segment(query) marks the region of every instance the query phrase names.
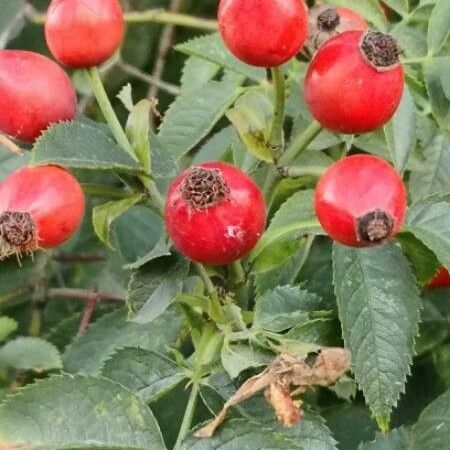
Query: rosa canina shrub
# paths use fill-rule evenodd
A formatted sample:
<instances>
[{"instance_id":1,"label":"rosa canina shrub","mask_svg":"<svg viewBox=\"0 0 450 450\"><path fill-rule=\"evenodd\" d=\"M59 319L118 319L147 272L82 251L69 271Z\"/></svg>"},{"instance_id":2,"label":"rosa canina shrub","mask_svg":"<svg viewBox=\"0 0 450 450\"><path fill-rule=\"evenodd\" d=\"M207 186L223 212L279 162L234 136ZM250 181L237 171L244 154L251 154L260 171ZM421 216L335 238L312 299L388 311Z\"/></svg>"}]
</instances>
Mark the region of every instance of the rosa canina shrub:
<instances>
[{"instance_id":1,"label":"rosa canina shrub","mask_svg":"<svg viewBox=\"0 0 450 450\"><path fill-rule=\"evenodd\" d=\"M272 0L206 0L201 2L64 0L2 0L0 27L0 439L0 449L231 450L287 449L310 450L444 450L450 443L450 295L448 273L450 266L450 5L448 0Z\"/></svg>"}]
</instances>

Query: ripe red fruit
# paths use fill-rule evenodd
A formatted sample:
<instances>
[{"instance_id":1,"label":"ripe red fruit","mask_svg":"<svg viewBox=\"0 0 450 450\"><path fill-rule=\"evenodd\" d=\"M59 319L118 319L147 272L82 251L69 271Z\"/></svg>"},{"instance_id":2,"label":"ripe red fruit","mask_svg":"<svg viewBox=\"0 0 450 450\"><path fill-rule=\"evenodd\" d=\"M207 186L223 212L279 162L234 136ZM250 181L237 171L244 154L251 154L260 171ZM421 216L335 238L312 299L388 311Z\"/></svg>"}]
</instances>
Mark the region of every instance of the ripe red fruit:
<instances>
[{"instance_id":1,"label":"ripe red fruit","mask_svg":"<svg viewBox=\"0 0 450 450\"><path fill-rule=\"evenodd\" d=\"M360 133L372 131L387 123L395 112L401 100L404 84L404 72L399 60L400 51L395 40L391 36L377 32L348 31L329 40L319 49L309 67L305 81L305 100L312 115L323 126L333 131L341 133Z\"/></svg>"},{"instance_id":2,"label":"ripe red fruit","mask_svg":"<svg viewBox=\"0 0 450 450\"><path fill-rule=\"evenodd\" d=\"M166 228L176 248L187 257L197 262L209 264L226 264L240 259L254 247L264 230L266 218L266 206L261 190L248 175L232 165L220 162L209 162L188 169L172 182L169 189L165 207Z\"/></svg>"},{"instance_id":3,"label":"ripe red fruit","mask_svg":"<svg viewBox=\"0 0 450 450\"><path fill-rule=\"evenodd\" d=\"M4 179L0 187L0 259L24 252L31 252L40 248L51 248L59 245L68 239L74 234L81 222L84 214L84 195L78 181L67 171L56 166L37 166L20 168Z\"/></svg>"},{"instance_id":4,"label":"ripe red fruit","mask_svg":"<svg viewBox=\"0 0 450 450\"><path fill-rule=\"evenodd\" d=\"M65 120L72 120L76 113L76 95L70 79L66 73L55 63L49 59L39 54L26 51L12 50L0 50L0 130L22 141L33 142L49 124Z\"/></svg>"},{"instance_id":5,"label":"ripe red fruit","mask_svg":"<svg viewBox=\"0 0 450 450\"><path fill-rule=\"evenodd\" d=\"M308 26L307 7L303 0L221 0L218 12L219 27L223 40L230 51L238 58L248 64L263 67L273 67L281 65L289 60L300 51L306 39Z\"/></svg>"},{"instance_id":6,"label":"ripe red fruit","mask_svg":"<svg viewBox=\"0 0 450 450\"><path fill-rule=\"evenodd\" d=\"M385 242L392 238L399 230L404 220L407 204L406 189L400 176L393 167L379 157L368 155L355 155L343 159L329 167L318 183L315 194L315 206L316 214L323 228L331 238L345 245L356 247L365 247Z\"/></svg>"},{"instance_id":7,"label":"ripe red fruit","mask_svg":"<svg viewBox=\"0 0 450 450\"><path fill-rule=\"evenodd\" d=\"M368 24L362 16L356 12L348 8L342 7L334 7L323 5L310 9L309 16L309 28L308 47L313 53L327 41L333 37L346 31L364 31L368 29Z\"/></svg>"},{"instance_id":8,"label":"ripe red fruit","mask_svg":"<svg viewBox=\"0 0 450 450\"><path fill-rule=\"evenodd\" d=\"M90 67L99 65L111 57L119 49L124 33L124 21L122 9L118 0L52 0L47 13L45 28L45 33L47 44L53 55L60 63L72 68Z\"/></svg>"},{"instance_id":9,"label":"ripe red fruit","mask_svg":"<svg viewBox=\"0 0 450 450\"><path fill-rule=\"evenodd\" d=\"M450 287L450 273L445 267L441 266L434 277L430 282L428 286L428 288L432 289Z\"/></svg>"}]
</instances>

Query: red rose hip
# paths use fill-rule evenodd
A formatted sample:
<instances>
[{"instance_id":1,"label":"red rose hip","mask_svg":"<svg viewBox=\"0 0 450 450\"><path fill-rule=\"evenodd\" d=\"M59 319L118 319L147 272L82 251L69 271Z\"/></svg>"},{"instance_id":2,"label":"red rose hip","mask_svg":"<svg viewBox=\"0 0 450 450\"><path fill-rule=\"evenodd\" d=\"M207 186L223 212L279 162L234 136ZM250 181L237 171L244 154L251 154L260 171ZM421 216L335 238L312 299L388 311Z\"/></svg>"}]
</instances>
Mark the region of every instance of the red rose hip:
<instances>
[{"instance_id":1,"label":"red rose hip","mask_svg":"<svg viewBox=\"0 0 450 450\"><path fill-rule=\"evenodd\" d=\"M218 12L219 30L228 49L238 58L248 64L263 67L273 67L281 65L289 60L300 51L307 37L308 24L307 7L303 0L221 0Z\"/></svg>"},{"instance_id":2,"label":"red rose hip","mask_svg":"<svg viewBox=\"0 0 450 450\"><path fill-rule=\"evenodd\" d=\"M209 162L188 169L171 183L165 206L165 220L167 230L176 248L187 257L194 261L207 264L226 264L240 259L254 247L264 230L266 218L266 206L261 190L248 175L232 165L220 162Z\"/></svg>"},{"instance_id":3,"label":"red rose hip","mask_svg":"<svg viewBox=\"0 0 450 450\"><path fill-rule=\"evenodd\" d=\"M430 282L428 286L429 289L446 288L450 287L450 274L448 270L444 267L443 266L438 269L438 270L436 274Z\"/></svg>"},{"instance_id":4,"label":"red rose hip","mask_svg":"<svg viewBox=\"0 0 450 450\"><path fill-rule=\"evenodd\" d=\"M16 50L0 50L0 130L13 137L31 143L52 123L67 120L72 120L76 113L76 94L70 79L66 73L55 63L46 57L32 52Z\"/></svg>"},{"instance_id":5,"label":"red rose hip","mask_svg":"<svg viewBox=\"0 0 450 450\"><path fill-rule=\"evenodd\" d=\"M70 238L75 232L83 219L85 202L83 193L80 185L73 175L58 166L37 166L21 168L9 175L0 186L0 259L16 254L35 251L40 248L49 248L56 247Z\"/></svg>"},{"instance_id":6,"label":"red rose hip","mask_svg":"<svg viewBox=\"0 0 450 450\"><path fill-rule=\"evenodd\" d=\"M407 198L405 186L400 176L393 167L379 157L368 155L355 155L343 159L329 167L320 180L316 188L315 197L315 206L316 214L323 228L331 238L345 245L355 247L365 247L387 242L398 232L404 220L407 204Z\"/></svg>"},{"instance_id":7,"label":"red rose hip","mask_svg":"<svg viewBox=\"0 0 450 450\"><path fill-rule=\"evenodd\" d=\"M97 66L110 58L120 47L124 32L124 21L122 9L118 0L52 0L47 12L45 27L45 33L47 44L56 60L67 67L76 68Z\"/></svg>"},{"instance_id":8,"label":"red rose hip","mask_svg":"<svg viewBox=\"0 0 450 450\"><path fill-rule=\"evenodd\" d=\"M309 16L309 25L308 48L314 53L320 46L333 37L346 31L364 31L368 29L368 24L362 16L356 12L348 8L342 7L333 7L326 5L322 5L310 9Z\"/></svg>"},{"instance_id":9,"label":"red rose hip","mask_svg":"<svg viewBox=\"0 0 450 450\"><path fill-rule=\"evenodd\" d=\"M404 84L404 72L399 60L400 51L396 42L391 36L377 32L347 31L329 40L318 50L308 69L304 89L306 103L313 117L323 126L335 132L356 134L372 131L386 124L395 112L401 100Z\"/></svg>"}]
</instances>

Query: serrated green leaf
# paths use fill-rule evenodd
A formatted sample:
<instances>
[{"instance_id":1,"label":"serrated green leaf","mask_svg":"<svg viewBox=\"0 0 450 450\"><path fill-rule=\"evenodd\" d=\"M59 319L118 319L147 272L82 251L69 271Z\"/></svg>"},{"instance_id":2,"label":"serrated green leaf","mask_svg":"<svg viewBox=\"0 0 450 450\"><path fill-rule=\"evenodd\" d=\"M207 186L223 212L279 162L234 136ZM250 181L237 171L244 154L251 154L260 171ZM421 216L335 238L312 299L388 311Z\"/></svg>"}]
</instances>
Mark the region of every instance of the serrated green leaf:
<instances>
[{"instance_id":1,"label":"serrated green leaf","mask_svg":"<svg viewBox=\"0 0 450 450\"><path fill-rule=\"evenodd\" d=\"M320 298L314 294L312 294L295 286L280 286L272 290L268 290L256 300L254 323L254 327L261 328L269 331L280 332L299 324L308 320L310 312L316 310L320 307Z\"/></svg>"},{"instance_id":2,"label":"serrated green leaf","mask_svg":"<svg viewBox=\"0 0 450 450\"><path fill-rule=\"evenodd\" d=\"M441 450L447 447L450 440L450 391L447 391L427 406L420 416L418 421L412 429L412 450Z\"/></svg>"},{"instance_id":3,"label":"serrated green leaf","mask_svg":"<svg viewBox=\"0 0 450 450\"><path fill-rule=\"evenodd\" d=\"M138 397L122 386L106 379L66 375L62 375L38 382L24 389L20 394L10 398L0 406L0 442L13 447L23 445L31 448L56 450L73 448L86 449L97 448L123 450L132 448L138 450L166 450L156 421L152 413Z\"/></svg>"},{"instance_id":4,"label":"serrated green leaf","mask_svg":"<svg viewBox=\"0 0 450 450\"><path fill-rule=\"evenodd\" d=\"M438 0L431 14L428 25L428 34L427 39L429 54L436 55L442 47L450 35L450 29L449 25L450 21L450 3L446 0Z\"/></svg>"},{"instance_id":5,"label":"serrated green leaf","mask_svg":"<svg viewBox=\"0 0 450 450\"><path fill-rule=\"evenodd\" d=\"M434 253L419 240L410 233L402 233L396 236L405 254L413 265L416 277L422 286L426 285L433 277L436 273L440 265L440 264Z\"/></svg>"},{"instance_id":6,"label":"serrated green leaf","mask_svg":"<svg viewBox=\"0 0 450 450\"><path fill-rule=\"evenodd\" d=\"M134 270L139 269L139 268L156 259L161 257L170 255L170 244L169 239L167 235L163 234L157 242L151 251L134 262L124 266L125 269Z\"/></svg>"},{"instance_id":7,"label":"serrated green leaf","mask_svg":"<svg viewBox=\"0 0 450 450\"><path fill-rule=\"evenodd\" d=\"M325 0L325 3L335 6L340 6L349 8L359 13L375 25L375 27L381 31L387 31L387 25L386 18L383 13L379 5L377 0L367 0L363 1L357 0Z\"/></svg>"},{"instance_id":8,"label":"serrated green leaf","mask_svg":"<svg viewBox=\"0 0 450 450\"><path fill-rule=\"evenodd\" d=\"M114 221L132 207L138 203L144 198L144 194L135 194L122 200L113 201L94 207L92 218L94 230L99 239L106 245L112 249L114 249L110 241L110 230Z\"/></svg>"},{"instance_id":9,"label":"serrated green leaf","mask_svg":"<svg viewBox=\"0 0 450 450\"><path fill-rule=\"evenodd\" d=\"M408 13L409 9L409 7L408 0L384 0L384 3L395 11L399 14L403 16Z\"/></svg>"},{"instance_id":10,"label":"serrated green leaf","mask_svg":"<svg viewBox=\"0 0 450 450\"><path fill-rule=\"evenodd\" d=\"M186 61L182 69L181 82L181 89L183 93L192 90L197 90L200 85L206 84L216 75L220 68L218 64L207 61L202 58L194 56L190 56Z\"/></svg>"},{"instance_id":11,"label":"serrated green leaf","mask_svg":"<svg viewBox=\"0 0 450 450\"><path fill-rule=\"evenodd\" d=\"M289 330L285 335L288 339L306 343L313 343L322 346L329 346L333 347L338 346L342 346L342 340L340 334L340 325L336 319L320 318L307 321L307 322L298 324Z\"/></svg>"},{"instance_id":12,"label":"serrated green leaf","mask_svg":"<svg viewBox=\"0 0 450 450\"><path fill-rule=\"evenodd\" d=\"M230 344L225 342L221 351L221 360L223 367L231 378L235 378L243 371L249 368L254 368L266 365L275 357L271 354L245 344Z\"/></svg>"},{"instance_id":13,"label":"serrated green leaf","mask_svg":"<svg viewBox=\"0 0 450 450\"><path fill-rule=\"evenodd\" d=\"M149 118L151 113L151 102L147 99L142 99L132 108L127 121L126 128L126 134L129 140L133 150L142 166L147 172L150 171L151 165L150 138L149 139L150 127L150 122Z\"/></svg>"},{"instance_id":14,"label":"serrated green leaf","mask_svg":"<svg viewBox=\"0 0 450 450\"><path fill-rule=\"evenodd\" d=\"M356 381L352 378L346 375L342 376L334 385L329 388L331 390L340 398L344 400L349 402L355 398L357 393L358 388Z\"/></svg>"},{"instance_id":15,"label":"serrated green leaf","mask_svg":"<svg viewBox=\"0 0 450 450\"><path fill-rule=\"evenodd\" d=\"M446 193L450 192L450 135L446 133L442 133L436 135L430 144L424 149L423 154L426 161L411 172L410 186L411 196L415 200L439 193Z\"/></svg>"},{"instance_id":16,"label":"serrated green leaf","mask_svg":"<svg viewBox=\"0 0 450 450\"><path fill-rule=\"evenodd\" d=\"M251 90L238 98L233 107L226 114L237 130L248 151L262 161L273 162L274 154L269 144L270 124L271 126L273 111L273 106L269 99L259 91Z\"/></svg>"},{"instance_id":17,"label":"serrated green leaf","mask_svg":"<svg viewBox=\"0 0 450 450\"><path fill-rule=\"evenodd\" d=\"M441 263L450 269L450 195L437 195L415 202L410 206L405 224L406 229L412 233L436 254Z\"/></svg>"},{"instance_id":18,"label":"serrated green leaf","mask_svg":"<svg viewBox=\"0 0 450 450\"><path fill-rule=\"evenodd\" d=\"M141 170L138 163L119 147L112 137L105 132L104 128L92 125L93 122L75 121L51 125L34 144L31 163L36 165L52 163L71 168L97 170L112 170L128 172L137 172Z\"/></svg>"},{"instance_id":19,"label":"serrated green leaf","mask_svg":"<svg viewBox=\"0 0 450 450\"><path fill-rule=\"evenodd\" d=\"M14 320L8 317L0 317L0 343L12 333L17 330L18 326L17 322Z\"/></svg>"},{"instance_id":20,"label":"serrated green leaf","mask_svg":"<svg viewBox=\"0 0 450 450\"><path fill-rule=\"evenodd\" d=\"M416 112L414 103L408 87L405 86L401 102L391 121L384 128L387 144L396 168L402 174L406 167L410 154L414 150L416 142Z\"/></svg>"},{"instance_id":21,"label":"serrated green leaf","mask_svg":"<svg viewBox=\"0 0 450 450\"><path fill-rule=\"evenodd\" d=\"M441 125L443 129L448 129L450 126L450 57L436 57L431 59L427 59L423 64L423 70L426 87L430 101L433 114L436 119Z\"/></svg>"},{"instance_id":22,"label":"serrated green leaf","mask_svg":"<svg viewBox=\"0 0 450 450\"><path fill-rule=\"evenodd\" d=\"M409 435L407 430L403 428L391 430L388 435L380 434L377 435L375 441L368 443L360 444L357 450L410 450L409 439Z\"/></svg>"},{"instance_id":23,"label":"serrated green leaf","mask_svg":"<svg viewBox=\"0 0 450 450\"><path fill-rule=\"evenodd\" d=\"M180 383L185 377L185 375L178 365L168 358L157 353L138 348L127 347L118 351L106 362L102 370L102 375L117 382L138 394L141 399L146 403L154 401Z\"/></svg>"},{"instance_id":24,"label":"serrated green leaf","mask_svg":"<svg viewBox=\"0 0 450 450\"><path fill-rule=\"evenodd\" d=\"M60 354L56 347L50 343L42 339L33 337L19 337L5 344L0 350L0 361L6 365L21 370L40 370L44 371L62 368L62 362Z\"/></svg>"},{"instance_id":25,"label":"serrated green leaf","mask_svg":"<svg viewBox=\"0 0 450 450\"><path fill-rule=\"evenodd\" d=\"M134 104L132 94L132 87L130 83L126 83L122 88L116 96L122 103L129 112L131 112L134 106Z\"/></svg>"},{"instance_id":26,"label":"serrated green leaf","mask_svg":"<svg viewBox=\"0 0 450 450\"><path fill-rule=\"evenodd\" d=\"M224 77L223 81L212 81L199 87L195 90L191 90L177 97L166 113L158 134L157 139L159 146L176 160L187 153L208 134L217 122L225 113L241 92L240 81Z\"/></svg>"},{"instance_id":27,"label":"serrated green leaf","mask_svg":"<svg viewBox=\"0 0 450 450\"><path fill-rule=\"evenodd\" d=\"M233 419L226 422L215 434L212 438L206 439L200 439L193 437L188 438L181 446L181 450L259 450L276 450L280 449L299 450L303 450L301 446L290 439L281 434L268 429L262 428L257 422L253 422L246 419Z\"/></svg>"},{"instance_id":28,"label":"serrated green leaf","mask_svg":"<svg viewBox=\"0 0 450 450\"><path fill-rule=\"evenodd\" d=\"M366 401L381 427L385 426L389 419L390 414L404 388L406 377L409 373L412 360L415 337L418 331L420 300L415 280L410 270L409 264L399 248L393 244L367 249L356 249L335 244L333 255L334 283L345 345L352 353L352 365L356 380L363 391Z\"/></svg>"},{"instance_id":29,"label":"serrated green leaf","mask_svg":"<svg viewBox=\"0 0 450 450\"><path fill-rule=\"evenodd\" d=\"M137 313L132 317L131 321L140 324L146 324L153 321L163 314L167 309L175 300L177 295L181 293L183 286L183 282L187 275L190 267L190 262L184 258L176 256L170 258L166 258L163 270L153 270L155 265L149 265L142 267L134 273L129 285L128 296L130 303L136 303L142 305ZM155 280L157 280L157 286L155 286Z\"/></svg>"},{"instance_id":30,"label":"serrated green leaf","mask_svg":"<svg viewBox=\"0 0 450 450\"><path fill-rule=\"evenodd\" d=\"M264 69L255 68L244 63L235 58L224 45L223 41L218 33L214 33L208 35L199 37L178 45L174 48L179 51L189 55L198 57L245 76L256 81L260 81L265 80L266 76Z\"/></svg>"},{"instance_id":31,"label":"serrated green leaf","mask_svg":"<svg viewBox=\"0 0 450 450\"><path fill-rule=\"evenodd\" d=\"M308 190L298 192L289 198L279 209L275 215L266 231L250 255L250 259L253 260L264 250L272 244L280 240L294 239L306 234L321 234L323 231L316 219L313 203L313 191Z\"/></svg>"},{"instance_id":32,"label":"serrated green leaf","mask_svg":"<svg viewBox=\"0 0 450 450\"><path fill-rule=\"evenodd\" d=\"M177 339L180 331L181 321L177 313L173 310L168 310L149 326L127 322L127 311L121 309L100 317L98 321L91 325L88 331L84 334L76 337L72 343L67 347L63 357L64 367L66 371L73 373L78 372L91 375L98 375L104 363L117 349L127 346L140 347L144 349L164 353Z\"/></svg>"}]
</instances>

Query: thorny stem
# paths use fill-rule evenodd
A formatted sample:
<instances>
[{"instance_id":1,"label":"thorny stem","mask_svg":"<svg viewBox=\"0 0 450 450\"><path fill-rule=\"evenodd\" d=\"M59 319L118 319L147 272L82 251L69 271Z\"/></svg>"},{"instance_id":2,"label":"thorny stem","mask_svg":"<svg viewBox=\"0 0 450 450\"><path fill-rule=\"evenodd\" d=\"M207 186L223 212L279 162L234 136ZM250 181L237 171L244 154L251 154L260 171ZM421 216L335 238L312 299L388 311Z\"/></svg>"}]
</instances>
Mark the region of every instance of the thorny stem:
<instances>
[{"instance_id":1,"label":"thorny stem","mask_svg":"<svg viewBox=\"0 0 450 450\"><path fill-rule=\"evenodd\" d=\"M271 69L272 81L274 88L274 111L269 140L270 145L276 152L282 150L284 142L283 131L285 108L285 80L283 71L281 67L275 67Z\"/></svg>"},{"instance_id":2,"label":"thorny stem","mask_svg":"<svg viewBox=\"0 0 450 450\"><path fill-rule=\"evenodd\" d=\"M181 446L191 427L195 410L197 403L200 386L198 382L194 382L190 393L188 403L184 415L175 446L174 445L173 450L180 450Z\"/></svg>"},{"instance_id":3,"label":"thorny stem","mask_svg":"<svg viewBox=\"0 0 450 450\"><path fill-rule=\"evenodd\" d=\"M217 21L209 19L205 19L185 14L169 12L162 9L148 9L150 10L130 12L124 14L124 18L126 22L131 24L144 23L157 23L173 25L210 31L217 31L218 27ZM45 23L45 14L30 14L30 19L33 23L41 25Z\"/></svg>"}]
</instances>

